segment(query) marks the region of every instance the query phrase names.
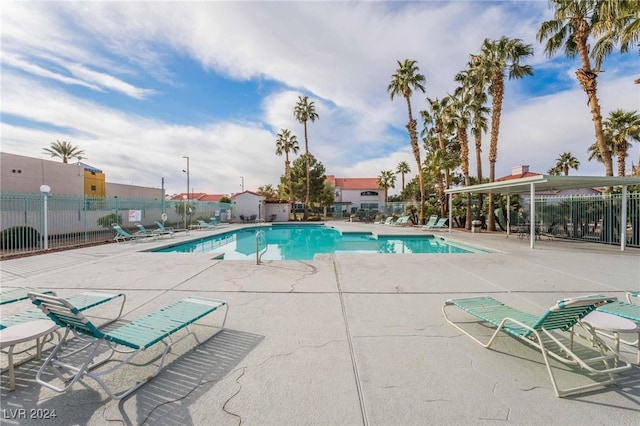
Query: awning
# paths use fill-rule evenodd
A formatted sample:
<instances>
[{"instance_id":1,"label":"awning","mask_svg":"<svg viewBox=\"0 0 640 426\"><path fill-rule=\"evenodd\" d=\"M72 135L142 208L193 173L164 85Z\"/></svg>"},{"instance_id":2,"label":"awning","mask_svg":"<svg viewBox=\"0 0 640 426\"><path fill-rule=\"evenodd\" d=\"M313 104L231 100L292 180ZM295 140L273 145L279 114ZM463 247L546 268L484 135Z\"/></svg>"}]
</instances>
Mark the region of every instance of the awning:
<instances>
[{"instance_id":1,"label":"awning","mask_svg":"<svg viewBox=\"0 0 640 426\"><path fill-rule=\"evenodd\" d=\"M626 187L632 185L640 185L640 177L609 177L587 176L569 176L539 175L531 177L511 179L463 187L451 188L444 191L447 195L464 193L489 194L516 194L529 193L531 200L535 199L536 191L608 187L622 187L621 223L627 223L626 212ZM530 207L530 245L533 250L535 243L535 203L531 202ZM620 232L621 250L625 250L626 240L626 227L622 226ZM451 231L452 216L451 196L449 196L449 222Z\"/></svg>"}]
</instances>

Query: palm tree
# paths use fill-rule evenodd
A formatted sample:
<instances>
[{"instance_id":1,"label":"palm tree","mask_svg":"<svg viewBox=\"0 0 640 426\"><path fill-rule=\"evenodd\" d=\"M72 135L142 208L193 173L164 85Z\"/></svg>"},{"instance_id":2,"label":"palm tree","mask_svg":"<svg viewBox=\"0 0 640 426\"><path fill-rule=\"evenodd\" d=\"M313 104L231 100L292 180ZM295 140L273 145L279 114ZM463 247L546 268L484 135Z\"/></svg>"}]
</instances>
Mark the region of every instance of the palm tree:
<instances>
[{"instance_id":1,"label":"palm tree","mask_svg":"<svg viewBox=\"0 0 640 426\"><path fill-rule=\"evenodd\" d=\"M257 194L263 196L269 201L278 199L278 194L277 189L276 189L270 184L266 184L268 185L260 186L257 191Z\"/></svg>"},{"instance_id":2,"label":"palm tree","mask_svg":"<svg viewBox=\"0 0 640 426\"><path fill-rule=\"evenodd\" d=\"M438 138L432 128L428 135L424 140L424 144L426 152L424 165L427 176L435 176L439 197L440 217L447 217L447 205L445 192L445 173L449 168L454 166L448 161L447 157L439 147L439 143Z\"/></svg>"},{"instance_id":3,"label":"palm tree","mask_svg":"<svg viewBox=\"0 0 640 426\"><path fill-rule=\"evenodd\" d=\"M437 136L440 150L443 157L446 157L447 151L445 140L445 134L450 132L451 123L447 121L446 115L444 113L451 103L451 99L449 96L445 96L442 100L427 98L429 105L429 110L424 110L420 112L421 117L425 128L422 131L421 136L426 136L429 126L433 129ZM448 189L450 185L450 171L447 169L445 173L446 188Z\"/></svg>"},{"instance_id":4,"label":"palm tree","mask_svg":"<svg viewBox=\"0 0 640 426\"><path fill-rule=\"evenodd\" d=\"M569 172L569 169L573 169L578 170L580 163L570 152L563 152L556 160L556 165L551 169L563 174L564 176L568 176Z\"/></svg>"},{"instance_id":5,"label":"palm tree","mask_svg":"<svg viewBox=\"0 0 640 426\"><path fill-rule=\"evenodd\" d=\"M489 108L484 105L487 103L487 94L485 90L486 82L485 76L477 69L473 68L471 62L468 69L457 74L454 79L468 89L472 95L470 102L471 122L470 120L471 129L475 142L475 148L476 168L478 183L482 183L483 179L482 166L482 135L488 131L488 123L487 116L490 112ZM478 194L478 220L483 210L483 194Z\"/></svg>"},{"instance_id":6,"label":"palm tree","mask_svg":"<svg viewBox=\"0 0 640 426\"><path fill-rule=\"evenodd\" d=\"M425 195L423 176L416 127L416 120L413 118L410 99L414 90L425 92L424 84L426 80L424 75L420 74L415 60L406 59L404 62L397 61L398 67L396 71L392 76L392 79L387 89L390 95L392 101L397 94L406 98L408 114L408 121L407 128L414 157L416 162L421 198L419 217L420 224L423 224Z\"/></svg>"},{"instance_id":7,"label":"palm tree","mask_svg":"<svg viewBox=\"0 0 640 426\"><path fill-rule=\"evenodd\" d=\"M540 42L546 39L545 53L550 57L562 48L566 57L572 58L578 55L582 66L576 71L577 79L587 96L595 132L595 137L605 169L605 176L613 176L613 167L611 153L607 146L603 128L600 103L597 97L597 78L599 70L599 64L595 69L591 67L589 40L590 36L602 34L604 29L616 24L617 16L621 13L621 9L616 7L609 7L613 0L551 0L550 2L555 10L553 19L543 23L538 31L537 37ZM597 64L601 63L608 52L606 48L598 48Z\"/></svg>"},{"instance_id":8,"label":"palm tree","mask_svg":"<svg viewBox=\"0 0 640 426\"><path fill-rule=\"evenodd\" d=\"M377 183L380 188L384 189L385 193L384 199L386 205L388 198L388 188L395 188L395 183L396 177L394 173L390 170L382 170L379 175L377 179Z\"/></svg>"},{"instance_id":9,"label":"palm tree","mask_svg":"<svg viewBox=\"0 0 640 426\"><path fill-rule=\"evenodd\" d=\"M307 121L314 121L319 118L318 114L315 111L315 106L313 101L309 102L308 97L309 96L299 97L298 101L294 108L294 115L297 121L304 125L305 146L306 160L306 194L303 220L307 220L309 211L310 201L310 166L309 162L310 156L308 142Z\"/></svg>"},{"instance_id":10,"label":"palm tree","mask_svg":"<svg viewBox=\"0 0 640 426\"><path fill-rule=\"evenodd\" d=\"M632 141L640 142L640 115L635 111L624 111L620 108L611 112L604 123L604 131L606 138L610 141L614 151L617 155L618 171L618 176L625 176L626 162L627 153Z\"/></svg>"},{"instance_id":11,"label":"palm tree","mask_svg":"<svg viewBox=\"0 0 640 426\"><path fill-rule=\"evenodd\" d=\"M640 37L640 3L636 0L616 0L614 1L606 1L602 3L599 11L600 17L593 25L591 32L597 39L592 52L592 56L594 60L596 72L598 72L605 57L612 52L615 46L620 42L620 53L627 53L629 50L629 46L636 45ZM636 84L640 81L636 79Z\"/></svg>"},{"instance_id":12,"label":"palm tree","mask_svg":"<svg viewBox=\"0 0 640 426\"><path fill-rule=\"evenodd\" d=\"M73 146L70 142L64 141L57 141L51 143L51 148L44 148L43 151L47 153L52 157L58 157L62 159L63 163L67 163L70 158L79 156L85 152L77 147L78 146Z\"/></svg>"},{"instance_id":13,"label":"palm tree","mask_svg":"<svg viewBox=\"0 0 640 426\"><path fill-rule=\"evenodd\" d=\"M471 57L470 67L474 69L475 78L479 78L487 84L489 93L492 98L492 107L489 159L489 182L495 182L495 166L497 159L497 149L504 90L504 80L507 69L509 79L519 79L533 74L531 66L521 64L522 60L533 55L533 49L530 44L526 44L520 39L511 39L503 36L498 40L485 39L482 46L480 55ZM495 230L494 212L495 206L493 194L489 194L489 207L488 230Z\"/></svg>"},{"instance_id":14,"label":"palm tree","mask_svg":"<svg viewBox=\"0 0 640 426\"><path fill-rule=\"evenodd\" d=\"M293 192L291 176L291 170L289 157L289 153L297 154L299 150L298 142L296 136L291 134L290 129L281 129L280 133L278 133L276 143L276 153L278 156L285 155L285 174L288 185L289 202L291 203L291 209L293 212L293 204L295 200L293 198ZM294 216L295 218L295 211Z\"/></svg>"},{"instance_id":15,"label":"palm tree","mask_svg":"<svg viewBox=\"0 0 640 426\"><path fill-rule=\"evenodd\" d=\"M456 134L460 147L461 168L465 181L465 186L470 186L469 163L469 152L467 128L470 124L472 115L471 106L473 102L473 94L468 88L461 86L456 89L452 98L452 103L449 109L451 121L455 123L456 127ZM467 203L465 227L467 230L471 230L471 196L467 192Z\"/></svg>"},{"instance_id":16,"label":"palm tree","mask_svg":"<svg viewBox=\"0 0 640 426\"><path fill-rule=\"evenodd\" d=\"M402 189L404 192L405 184L405 175L411 172L409 164L405 161L401 161L397 166L396 169L396 173L401 175L402 183Z\"/></svg>"}]
</instances>

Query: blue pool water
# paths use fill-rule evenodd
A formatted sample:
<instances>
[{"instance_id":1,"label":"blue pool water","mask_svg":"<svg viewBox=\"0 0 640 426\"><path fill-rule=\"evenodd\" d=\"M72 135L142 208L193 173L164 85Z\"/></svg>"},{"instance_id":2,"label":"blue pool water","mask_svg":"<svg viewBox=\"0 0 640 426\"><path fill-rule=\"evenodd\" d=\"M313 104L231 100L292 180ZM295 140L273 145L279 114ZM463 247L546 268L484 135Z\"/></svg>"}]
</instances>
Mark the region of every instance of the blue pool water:
<instances>
[{"instance_id":1,"label":"blue pool water","mask_svg":"<svg viewBox=\"0 0 640 426\"><path fill-rule=\"evenodd\" d=\"M327 253L385 253L389 254L412 253L477 253L483 251L453 243L429 235L403 236L378 236L371 233L342 233L334 228L321 225L272 225L270 226L260 226L236 230L201 239L160 248L152 251L160 252L209 253L224 254L224 260L251 260L256 258L256 232L260 230L264 231L264 236L260 237L260 251L264 250L266 244L267 250L262 257L263 260L311 260L316 254Z\"/></svg>"}]
</instances>

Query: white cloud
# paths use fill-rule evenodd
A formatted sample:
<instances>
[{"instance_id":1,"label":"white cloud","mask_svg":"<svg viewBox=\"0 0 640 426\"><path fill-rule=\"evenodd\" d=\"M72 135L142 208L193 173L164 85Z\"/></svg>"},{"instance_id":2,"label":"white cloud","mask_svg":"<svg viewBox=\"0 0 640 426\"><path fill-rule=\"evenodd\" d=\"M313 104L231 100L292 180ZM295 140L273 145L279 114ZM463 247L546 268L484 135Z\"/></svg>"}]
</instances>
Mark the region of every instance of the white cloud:
<instances>
[{"instance_id":1,"label":"white cloud","mask_svg":"<svg viewBox=\"0 0 640 426\"><path fill-rule=\"evenodd\" d=\"M275 136L282 127L292 129L304 152L304 132L292 113L298 95L310 95L321 118L309 126L310 151L325 164L328 173L344 177L375 176L405 160L415 169L406 131L406 104L402 98L391 101L386 90L398 59L415 58L427 79L427 93L413 95L414 116L426 106L426 97L441 97L454 90L453 76L465 67L470 53L477 53L484 38L518 37L535 46L536 54L530 63L537 67L553 67L573 80L575 64L548 62L534 38L538 25L551 14L545 2L497 3L455 2L247 2L131 2L15 3L2 11L2 61L15 69L2 70L2 113L36 123L35 128L2 122L3 150L36 157L53 139L68 139L87 152L88 162L106 171L108 180L156 187L164 176L169 192L183 191L186 186L184 155L190 156L191 183L195 191L222 193L238 191L242 175L248 190L267 184L277 186L285 160L275 155ZM114 91L153 103L152 91L130 83L151 77L164 84L182 85L175 63L186 56L207 69L233 79L264 79L280 82L286 88L265 95L261 103L262 117L242 122L219 120L186 127L142 113L131 113L70 94L31 76L108 91ZM497 176L509 173L512 166L528 163L533 171L547 171L561 152L571 151L582 163L579 173L602 174L601 165L586 161L586 148L593 140L593 127L584 95L576 84L571 91L527 99L519 90L507 91L499 147ZM629 85L631 77L612 72L602 76L599 92L604 114L615 108L638 109L638 86ZM484 159L488 151L489 136L484 137ZM637 162L637 146L629 158Z\"/></svg>"}]
</instances>

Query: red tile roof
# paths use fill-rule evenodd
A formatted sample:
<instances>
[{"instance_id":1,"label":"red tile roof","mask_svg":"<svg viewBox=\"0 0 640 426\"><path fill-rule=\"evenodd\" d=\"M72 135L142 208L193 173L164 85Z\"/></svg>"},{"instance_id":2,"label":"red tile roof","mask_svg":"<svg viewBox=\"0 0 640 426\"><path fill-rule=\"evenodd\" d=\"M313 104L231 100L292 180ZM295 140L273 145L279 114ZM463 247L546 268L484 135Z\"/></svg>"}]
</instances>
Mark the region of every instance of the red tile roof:
<instances>
[{"instance_id":1,"label":"red tile roof","mask_svg":"<svg viewBox=\"0 0 640 426\"><path fill-rule=\"evenodd\" d=\"M522 178L529 177L538 176L542 175L540 173L527 172L514 175L513 174L502 177L495 179L495 181L503 181Z\"/></svg>"},{"instance_id":2,"label":"red tile roof","mask_svg":"<svg viewBox=\"0 0 640 426\"><path fill-rule=\"evenodd\" d=\"M331 176L327 176L327 181L333 184L336 188L345 189L356 189L354 190L363 189L379 189L377 178L336 178L332 176L333 182L328 178Z\"/></svg>"}]
</instances>

